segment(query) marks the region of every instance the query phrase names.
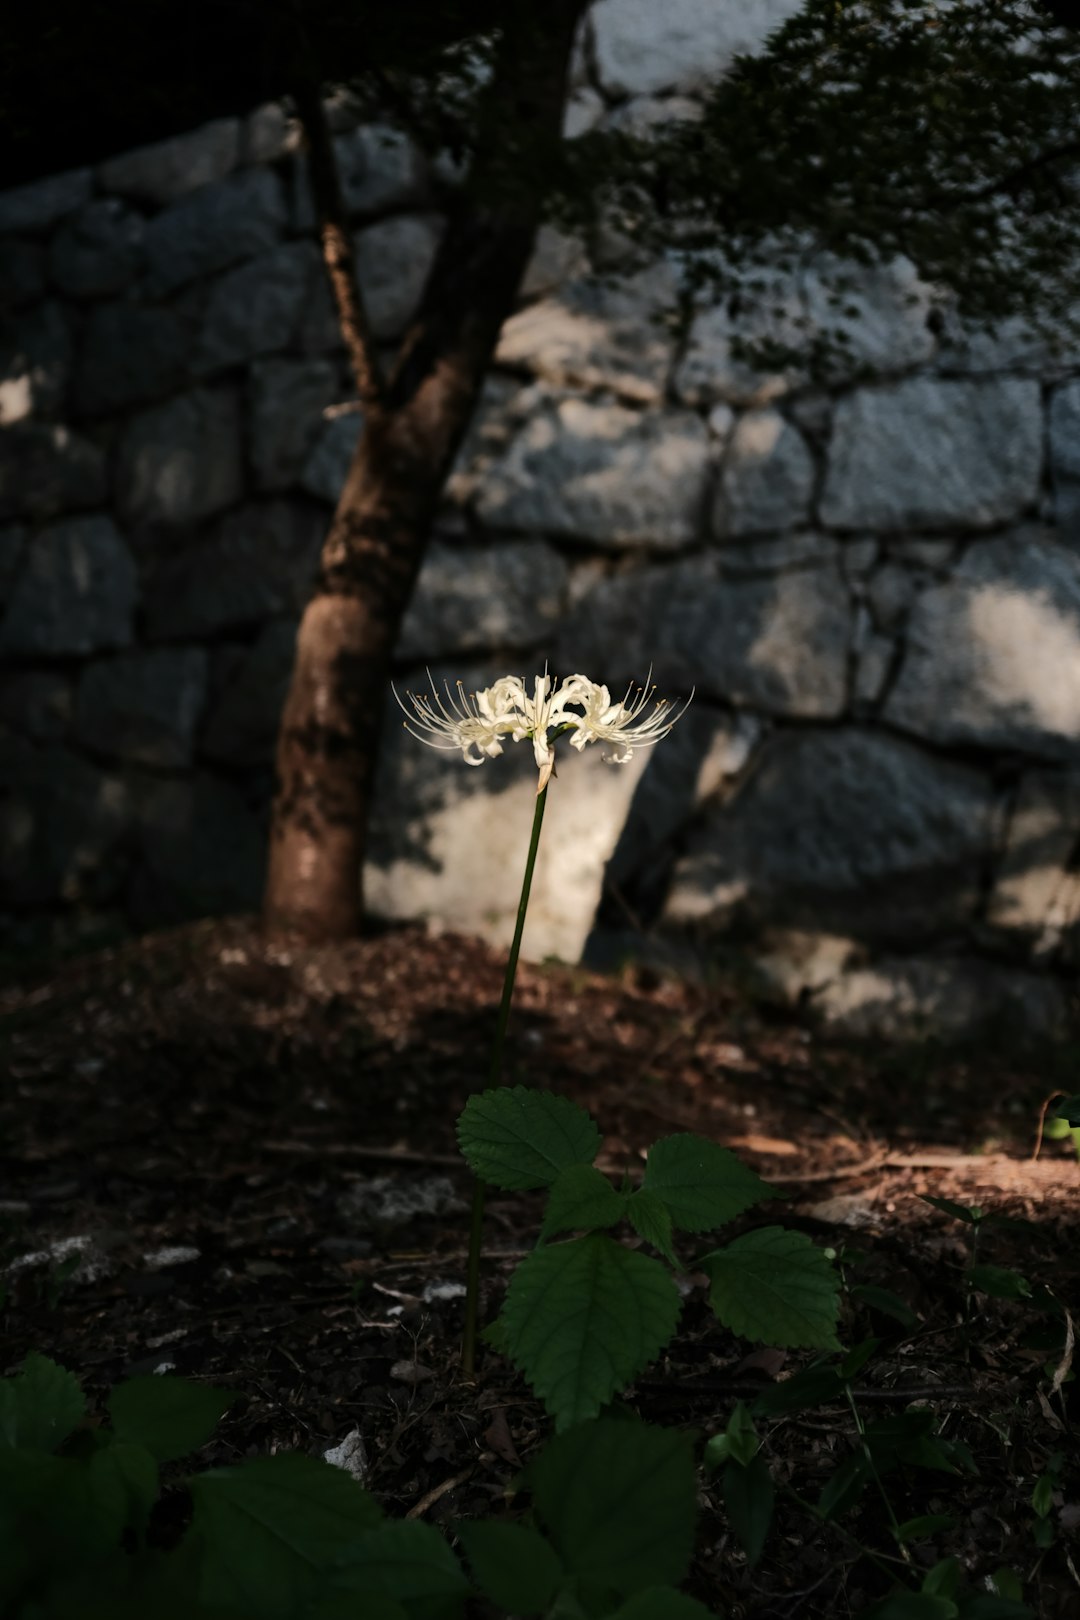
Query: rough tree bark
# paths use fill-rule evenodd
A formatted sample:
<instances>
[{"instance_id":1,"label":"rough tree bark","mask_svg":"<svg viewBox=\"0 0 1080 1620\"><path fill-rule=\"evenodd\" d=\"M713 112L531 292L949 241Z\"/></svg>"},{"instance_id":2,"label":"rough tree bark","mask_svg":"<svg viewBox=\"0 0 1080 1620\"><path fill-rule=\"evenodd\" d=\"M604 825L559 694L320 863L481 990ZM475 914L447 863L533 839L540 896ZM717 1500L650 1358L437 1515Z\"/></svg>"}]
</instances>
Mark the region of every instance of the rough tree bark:
<instances>
[{"instance_id":1,"label":"rough tree bark","mask_svg":"<svg viewBox=\"0 0 1080 1620\"><path fill-rule=\"evenodd\" d=\"M264 921L269 931L297 933L312 939L338 939L356 933L362 917L362 869L369 804L391 656L446 479L478 399L503 321L511 310L542 217L544 160L557 150L574 34L586 0L548 0L539 22L532 7L507 7L468 190L449 223L419 311L389 379L382 381L366 333L361 300L349 311L340 259L349 245L326 180L329 145L321 156L315 131L313 177L331 283L342 314L353 321L347 339L365 409L363 432L322 553L314 594L300 624L294 670L279 732Z\"/></svg>"}]
</instances>

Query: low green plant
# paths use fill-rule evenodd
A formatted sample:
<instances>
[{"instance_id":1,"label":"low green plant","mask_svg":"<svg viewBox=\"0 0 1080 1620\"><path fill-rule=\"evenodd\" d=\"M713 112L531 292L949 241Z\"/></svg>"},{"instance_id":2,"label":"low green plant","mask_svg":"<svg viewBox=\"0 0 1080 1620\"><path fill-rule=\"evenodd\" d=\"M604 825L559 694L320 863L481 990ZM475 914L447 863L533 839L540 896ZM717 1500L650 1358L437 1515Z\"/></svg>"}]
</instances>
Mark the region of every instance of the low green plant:
<instances>
[{"instance_id":1,"label":"low green plant","mask_svg":"<svg viewBox=\"0 0 1080 1620\"><path fill-rule=\"evenodd\" d=\"M777 1194L729 1150L687 1132L658 1141L650 1151L641 1185L616 1187L594 1164L602 1139L590 1115L567 1098L522 1087L503 1087L470 1097L458 1121L458 1144L479 1182L512 1191L543 1188L548 1194L537 1248L516 1268L500 1315L487 1334L488 1340L520 1368L561 1429L595 1415L658 1354L675 1332L682 1301L672 1273L684 1270L676 1248L678 1236L714 1230ZM692 1260L710 1279L709 1299L720 1322L742 1337L787 1347L837 1349L838 1278L826 1254L801 1233L771 1226L751 1231ZM659 1258L625 1246L610 1232L624 1222ZM548 1241L570 1231L583 1234L560 1243Z\"/></svg>"},{"instance_id":2,"label":"low green plant","mask_svg":"<svg viewBox=\"0 0 1080 1620\"><path fill-rule=\"evenodd\" d=\"M460 1523L452 1540L425 1522L387 1520L375 1498L345 1472L304 1454L281 1453L183 1475L162 1497L160 1471L204 1444L235 1395L170 1376L135 1378L113 1389L103 1421L94 1421L75 1377L43 1356L30 1355L16 1377L0 1381L0 1613L13 1620L233 1620L461 1620L469 1600L480 1595L500 1611L555 1620L708 1620L709 1610L677 1589L690 1564L698 1508L691 1437L628 1419L597 1419L556 1438L530 1463L519 1483L532 1499L526 1516ZM176 1531L172 1499L186 1509L186 1525Z\"/></svg>"}]
</instances>

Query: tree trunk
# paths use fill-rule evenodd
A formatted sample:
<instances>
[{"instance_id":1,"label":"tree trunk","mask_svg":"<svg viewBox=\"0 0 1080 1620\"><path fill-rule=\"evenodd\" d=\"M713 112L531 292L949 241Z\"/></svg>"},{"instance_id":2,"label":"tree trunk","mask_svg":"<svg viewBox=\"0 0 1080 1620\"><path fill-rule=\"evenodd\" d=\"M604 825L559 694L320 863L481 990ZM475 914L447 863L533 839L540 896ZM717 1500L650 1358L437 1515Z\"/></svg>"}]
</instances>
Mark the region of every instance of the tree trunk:
<instances>
[{"instance_id":1,"label":"tree trunk","mask_svg":"<svg viewBox=\"0 0 1080 1620\"><path fill-rule=\"evenodd\" d=\"M362 869L381 718L393 649L444 485L479 396L503 321L511 309L534 243L542 205L543 181L559 142L566 81L575 28L585 0L551 0L542 21L509 21L500 43L468 199L447 228L420 311L385 390L365 414L364 430L322 554L316 589L300 626L294 671L279 734L264 920L268 930L336 940L357 932L362 915Z\"/></svg>"}]
</instances>

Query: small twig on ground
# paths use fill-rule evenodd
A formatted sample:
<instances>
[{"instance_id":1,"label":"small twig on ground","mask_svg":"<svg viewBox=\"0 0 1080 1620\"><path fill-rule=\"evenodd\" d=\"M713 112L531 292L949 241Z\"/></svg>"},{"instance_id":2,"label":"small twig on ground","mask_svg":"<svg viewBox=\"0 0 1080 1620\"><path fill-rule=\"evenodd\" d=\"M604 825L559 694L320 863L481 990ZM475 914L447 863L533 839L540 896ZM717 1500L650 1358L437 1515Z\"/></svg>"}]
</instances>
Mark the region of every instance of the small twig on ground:
<instances>
[{"instance_id":1,"label":"small twig on ground","mask_svg":"<svg viewBox=\"0 0 1080 1620\"><path fill-rule=\"evenodd\" d=\"M484 1452L478 1460L425 1493L407 1512L404 1517L409 1520L417 1519L423 1516L426 1511L444 1496L470 1478L478 1466L493 1459L492 1454Z\"/></svg>"}]
</instances>

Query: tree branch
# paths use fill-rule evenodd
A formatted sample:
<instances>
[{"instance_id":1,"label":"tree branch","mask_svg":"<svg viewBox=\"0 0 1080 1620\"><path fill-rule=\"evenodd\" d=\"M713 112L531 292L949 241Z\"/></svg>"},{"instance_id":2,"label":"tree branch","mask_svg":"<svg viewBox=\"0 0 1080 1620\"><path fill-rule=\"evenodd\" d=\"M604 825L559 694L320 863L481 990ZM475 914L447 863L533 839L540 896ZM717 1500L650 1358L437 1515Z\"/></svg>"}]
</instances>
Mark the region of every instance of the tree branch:
<instances>
[{"instance_id":1,"label":"tree branch","mask_svg":"<svg viewBox=\"0 0 1080 1620\"><path fill-rule=\"evenodd\" d=\"M374 347L356 271L355 260L330 132L317 82L303 78L294 91L298 114L304 131L308 169L323 259L338 319L361 402L368 410L382 404L384 384Z\"/></svg>"}]
</instances>

